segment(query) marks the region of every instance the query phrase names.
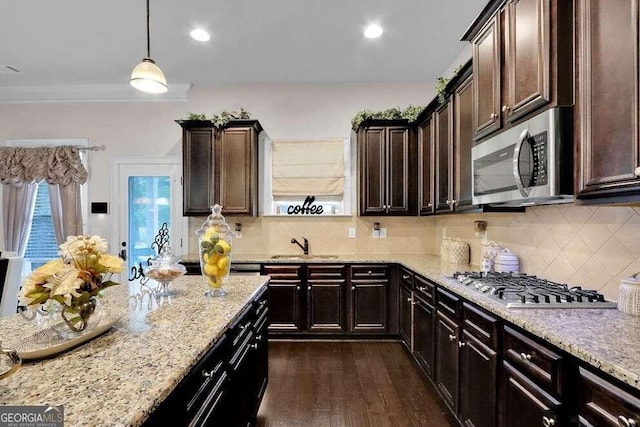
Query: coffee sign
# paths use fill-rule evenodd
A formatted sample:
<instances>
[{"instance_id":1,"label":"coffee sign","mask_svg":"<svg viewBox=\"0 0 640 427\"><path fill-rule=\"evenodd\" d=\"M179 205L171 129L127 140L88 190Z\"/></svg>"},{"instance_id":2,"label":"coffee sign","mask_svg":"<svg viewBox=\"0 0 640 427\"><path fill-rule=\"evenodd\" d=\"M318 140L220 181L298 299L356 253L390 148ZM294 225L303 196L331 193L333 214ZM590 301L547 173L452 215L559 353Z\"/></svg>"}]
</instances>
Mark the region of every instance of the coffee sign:
<instances>
[{"instance_id":1,"label":"coffee sign","mask_svg":"<svg viewBox=\"0 0 640 427\"><path fill-rule=\"evenodd\" d=\"M292 205L288 207L287 212L288 215L302 214L303 215L312 215L314 214L319 215L323 213L323 206L319 205L313 205L315 200L315 196L306 196L305 200L302 205Z\"/></svg>"}]
</instances>

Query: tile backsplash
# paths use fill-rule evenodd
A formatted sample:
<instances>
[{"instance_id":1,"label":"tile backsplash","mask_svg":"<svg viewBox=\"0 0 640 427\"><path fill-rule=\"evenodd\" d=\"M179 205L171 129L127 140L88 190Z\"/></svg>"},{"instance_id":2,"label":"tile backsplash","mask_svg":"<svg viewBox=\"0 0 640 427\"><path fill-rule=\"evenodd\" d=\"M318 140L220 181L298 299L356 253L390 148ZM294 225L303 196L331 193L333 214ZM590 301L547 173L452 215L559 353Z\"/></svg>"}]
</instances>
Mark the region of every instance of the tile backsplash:
<instances>
[{"instance_id":1,"label":"tile backsplash","mask_svg":"<svg viewBox=\"0 0 640 427\"><path fill-rule=\"evenodd\" d=\"M591 207L568 205L550 205L530 208L525 213L511 214L495 214L450 215L436 218L436 247L439 248L442 236L458 237L470 244L472 264L480 264L483 234L476 235L473 229L473 220L483 220L487 222L486 239L508 248L520 257L521 271L551 280L598 290L611 300L617 300L621 279L640 271L640 208L611 206Z\"/></svg>"},{"instance_id":2,"label":"tile backsplash","mask_svg":"<svg viewBox=\"0 0 640 427\"><path fill-rule=\"evenodd\" d=\"M256 217L227 217L228 224L242 223L242 238L234 240L235 254L298 254L301 250L290 242L292 237L309 239L310 254L438 254L442 236L458 237L471 245L471 264L480 265L483 237L507 247L521 258L521 271L551 280L598 290L611 300L617 300L621 279L640 271L640 207L620 207L614 206L586 207L567 204L527 208L525 213L464 214L427 217ZM371 236L374 222L380 222L380 226L387 229L387 239L375 239ZM474 232L473 224L477 220L487 221L486 236ZM201 224L205 218L191 218L189 222L190 236ZM191 253L197 253L197 240L193 236L189 245ZM348 238L349 227L356 228L356 239Z\"/></svg>"}]
</instances>

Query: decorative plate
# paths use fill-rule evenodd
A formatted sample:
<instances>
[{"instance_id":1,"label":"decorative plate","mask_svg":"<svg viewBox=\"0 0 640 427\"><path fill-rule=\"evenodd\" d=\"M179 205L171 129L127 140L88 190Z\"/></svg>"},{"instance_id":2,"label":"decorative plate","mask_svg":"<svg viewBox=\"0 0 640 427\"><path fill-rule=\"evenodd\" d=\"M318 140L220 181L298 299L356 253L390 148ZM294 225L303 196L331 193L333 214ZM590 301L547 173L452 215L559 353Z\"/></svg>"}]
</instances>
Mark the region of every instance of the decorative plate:
<instances>
[{"instance_id":1,"label":"decorative plate","mask_svg":"<svg viewBox=\"0 0 640 427\"><path fill-rule=\"evenodd\" d=\"M99 324L92 329L84 331L81 335L72 339L65 339L59 336L52 327L48 328L39 331L23 339L12 344L11 348L16 350L21 358L25 360L45 358L65 351L77 346L94 338L100 335L108 330L119 320L119 316L105 313L101 319Z\"/></svg>"}]
</instances>

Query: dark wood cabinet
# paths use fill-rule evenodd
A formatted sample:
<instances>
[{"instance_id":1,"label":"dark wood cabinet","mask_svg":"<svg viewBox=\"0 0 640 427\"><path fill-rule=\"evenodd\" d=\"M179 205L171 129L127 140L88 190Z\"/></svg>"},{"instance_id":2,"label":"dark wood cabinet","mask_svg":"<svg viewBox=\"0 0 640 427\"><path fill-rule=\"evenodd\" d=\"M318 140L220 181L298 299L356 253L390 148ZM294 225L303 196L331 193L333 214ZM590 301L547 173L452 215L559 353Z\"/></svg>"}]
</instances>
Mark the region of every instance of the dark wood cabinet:
<instances>
[{"instance_id":1,"label":"dark wood cabinet","mask_svg":"<svg viewBox=\"0 0 640 427\"><path fill-rule=\"evenodd\" d=\"M501 93L501 28L500 15L495 15L471 41L474 82L473 89L473 129L475 139L479 139L499 129L501 117L500 111Z\"/></svg>"},{"instance_id":2,"label":"dark wood cabinet","mask_svg":"<svg viewBox=\"0 0 640 427\"><path fill-rule=\"evenodd\" d=\"M359 160L358 165L359 171L360 215L417 215L417 144L413 127L407 124L399 125L388 124L388 125L374 125L362 127L357 132ZM380 123L389 123L384 121Z\"/></svg>"},{"instance_id":3,"label":"dark wood cabinet","mask_svg":"<svg viewBox=\"0 0 640 427\"><path fill-rule=\"evenodd\" d=\"M489 314L486 311L464 301L462 309L462 330L459 345L460 349L459 408L459 417L464 425L478 427L496 427L498 418L498 378L499 324L498 319ZM482 395L482 399L477 398Z\"/></svg>"},{"instance_id":4,"label":"dark wood cabinet","mask_svg":"<svg viewBox=\"0 0 640 427\"><path fill-rule=\"evenodd\" d=\"M435 285L429 281L417 275L415 277L415 287L413 299L413 309L414 313L413 330L413 347L414 355L417 361L427 374L432 378L433 374L435 355L435 328L436 310L434 306L434 297Z\"/></svg>"},{"instance_id":5,"label":"dark wood cabinet","mask_svg":"<svg viewBox=\"0 0 640 427\"><path fill-rule=\"evenodd\" d=\"M454 414L458 414L459 400L459 355L461 299L457 296L438 287L436 293L436 304L437 309L435 330L436 336L436 352L435 375L436 385L441 395Z\"/></svg>"},{"instance_id":6,"label":"dark wood cabinet","mask_svg":"<svg viewBox=\"0 0 640 427\"><path fill-rule=\"evenodd\" d=\"M411 351L413 350L413 344L412 340L413 336L412 330L413 322L413 300L414 273L400 266L399 271L399 281L400 283L398 296L399 300L398 304L399 310L399 335L404 345Z\"/></svg>"},{"instance_id":7,"label":"dark wood cabinet","mask_svg":"<svg viewBox=\"0 0 640 427\"><path fill-rule=\"evenodd\" d=\"M418 203L420 215L428 215L435 213L434 204L434 171L435 157L434 133L433 114L430 112L424 121L418 125L418 187Z\"/></svg>"},{"instance_id":8,"label":"dark wood cabinet","mask_svg":"<svg viewBox=\"0 0 640 427\"><path fill-rule=\"evenodd\" d=\"M520 0L514 1L494 0L488 3L483 11L468 29L462 39L472 43L473 71L473 124L474 140L480 140L504 127L509 127L547 107L573 105L573 2L560 0Z\"/></svg>"},{"instance_id":9,"label":"dark wood cabinet","mask_svg":"<svg viewBox=\"0 0 640 427\"><path fill-rule=\"evenodd\" d=\"M217 129L208 121L178 121L183 129L183 215L188 216L199 216L208 215L213 204L217 203L223 205L223 213L231 215L257 215L258 205L258 169L257 165L258 137L262 129L258 121L252 120L237 120L229 123L225 128Z\"/></svg>"},{"instance_id":10,"label":"dark wood cabinet","mask_svg":"<svg viewBox=\"0 0 640 427\"><path fill-rule=\"evenodd\" d=\"M271 276L268 286L269 288L269 306L271 311L269 328L269 333L284 333L299 332L303 331L304 326L302 320L303 307L302 302L303 280L304 278L302 265L294 265L274 264L262 266L262 273Z\"/></svg>"},{"instance_id":11,"label":"dark wood cabinet","mask_svg":"<svg viewBox=\"0 0 640 427\"><path fill-rule=\"evenodd\" d=\"M390 282L389 265L352 265L351 269L350 286L350 325L349 332L356 334L386 334L389 329L389 314L388 305Z\"/></svg>"},{"instance_id":12,"label":"dark wood cabinet","mask_svg":"<svg viewBox=\"0 0 640 427\"><path fill-rule=\"evenodd\" d=\"M473 144L472 115L473 107L473 78L469 74L454 91L453 98L454 113L453 116L453 151L453 185L454 189L453 194L453 206L456 211L461 211L474 208L472 200L472 166L471 151Z\"/></svg>"},{"instance_id":13,"label":"dark wood cabinet","mask_svg":"<svg viewBox=\"0 0 640 427\"><path fill-rule=\"evenodd\" d=\"M435 208L436 212L452 212L455 206L453 201L453 107L450 96L449 100L439 107L434 113L435 131L435 198L436 204Z\"/></svg>"},{"instance_id":14,"label":"dark wood cabinet","mask_svg":"<svg viewBox=\"0 0 640 427\"><path fill-rule=\"evenodd\" d=\"M310 332L318 332L341 333L346 330L345 324L346 316L345 312L346 306L345 300L346 274L346 265L307 265L307 330Z\"/></svg>"},{"instance_id":15,"label":"dark wood cabinet","mask_svg":"<svg viewBox=\"0 0 640 427\"><path fill-rule=\"evenodd\" d=\"M580 160L576 162L576 173L579 178L577 197L586 203L609 202L637 202L640 195L640 127L638 114L639 104L638 89L639 49L638 2L634 0L577 0L576 5L577 67L577 117L575 129L580 142Z\"/></svg>"},{"instance_id":16,"label":"dark wood cabinet","mask_svg":"<svg viewBox=\"0 0 640 427\"><path fill-rule=\"evenodd\" d=\"M603 374L597 374L583 367L579 367L579 380L580 398L578 412L580 426L588 427L603 426L609 426L613 427L626 426L630 427L640 425L640 401L637 390L633 395L617 385L612 381L608 380Z\"/></svg>"}]
</instances>

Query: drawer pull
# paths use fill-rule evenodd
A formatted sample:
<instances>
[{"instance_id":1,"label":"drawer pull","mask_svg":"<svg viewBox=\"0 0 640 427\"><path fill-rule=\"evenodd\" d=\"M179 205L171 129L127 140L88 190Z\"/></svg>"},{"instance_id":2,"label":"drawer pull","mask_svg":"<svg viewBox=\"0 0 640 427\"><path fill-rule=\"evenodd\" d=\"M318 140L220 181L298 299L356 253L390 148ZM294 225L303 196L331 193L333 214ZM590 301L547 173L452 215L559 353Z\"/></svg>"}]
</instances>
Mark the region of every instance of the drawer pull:
<instances>
[{"instance_id":1,"label":"drawer pull","mask_svg":"<svg viewBox=\"0 0 640 427\"><path fill-rule=\"evenodd\" d=\"M296 290L299 291L301 290L301 287L300 286L296 286Z\"/></svg>"},{"instance_id":2,"label":"drawer pull","mask_svg":"<svg viewBox=\"0 0 640 427\"><path fill-rule=\"evenodd\" d=\"M256 341L261 341L262 339L262 335L257 335L255 338Z\"/></svg>"},{"instance_id":3,"label":"drawer pull","mask_svg":"<svg viewBox=\"0 0 640 427\"><path fill-rule=\"evenodd\" d=\"M459 348L461 348L465 346L467 344L464 342L460 341L458 344Z\"/></svg>"},{"instance_id":4,"label":"drawer pull","mask_svg":"<svg viewBox=\"0 0 640 427\"><path fill-rule=\"evenodd\" d=\"M426 287L422 287L418 286L417 289L423 292L426 291Z\"/></svg>"},{"instance_id":5,"label":"drawer pull","mask_svg":"<svg viewBox=\"0 0 640 427\"><path fill-rule=\"evenodd\" d=\"M202 371L202 376L206 378L212 377L214 372L214 370L212 370L208 372L204 371Z\"/></svg>"},{"instance_id":6,"label":"drawer pull","mask_svg":"<svg viewBox=\"0 0 640 427\"><path fill-rule=\"evenodd\" d=\"M367 274L370 275L372 275L372 271L370 270L368 270Z\"/></svg>"},{"instance_id":7,"label":"drawer pull","mask_svg":"<svg viewBox=\"0 0 640 427\"><path fill-rule=\"evenodd\" d=\"M496 113L491 113L490 115L490 119L493 120L494 120L498 118L498 114Z\"/></svg>"},{"instance_id":8,"label":"drawer pull","mask_svg":"<svg viewBox=\"0 0 640 427\"><path fill-rule=\"evenodd\" d=\"M264 306L266 305L268 301L266 300L260 301L260 306Z\"/></svg>"},{"instance_id":9,"label":"drawer pull","mask_svg":"<svg viewBox=\"0 0 640 427\"><path fill-rule=\"evenodd\" d=\"M405 280L407 280L411 277L408 275L402 275L402 279Z\"/></svg>"},{"instance_id":10,"label":"drawer pull","mask_svg":"<svg viewBox=\"0 0 640 427\"><path fill-rule=\"evenodd\" d=\"M254 350L257 350L258 348L258 344L256 343L252 344L250 344L249 347Z\"/></svg>"},{"instance_id":11,"label":"drawer pull","mask_svg":"<svg viewBox=\"0 0 640 427\"><path fill-rule=\"evenodd\" d=\"M452 341L456 340L457 337L455 335L449 334L451 335L448 335L449 340Z\"/></svg>"},{"instance_id":12,"label":"drawer pull","mask_svg":"<svg viewBox=\"0 0 640 427\"><path fill-rule=\"evenodd\" d=\"M633 427L637 426L635 419L625 417L621 415L617 417L618 425L621 427Z\"/></svg>"},{"instance_id":13,"label":"drawer pull","mask_svg":"<svg viewBox=\"0 0 640 427\"><path fill-rule=\"evenodd\" d=\"M413 300L411 297L407 297L407 301L410 302L414 301Z\"/></svg>"},{"instance_id":14,"label":"drawer pull","mask_svg":"<svg viewBox=\"0 0 640 427\"><path fill-rule=\"evenodd\" d=\"M522 361L529 362L531 361L531 357L533 357L529 354L523 353L520 353L520 357Z\"/></svg>"},{"instance_id":15,"label":"drawer pull","mask_svg":"<svg viewBox=\"0 0 640 427\"><path fill-rule=\"evenodd\" d=\"M310 287L309 285L307 288L308 291L311 291L312 289L311 285Z\"/></svg>"},{"instance_id":16,"label":"drawer pull","mask_svg":"<svg viewBox=\"0 0 640 427\"><path fill-rule=\"evenodd\" d=\"M351 286L351 290L354 291L355 291L356 287L355 286Z\"/></svg>"},{"instance_id":17,"label":"drawer pull","mask_svg":"<svg viewBox=\"0 0 640 427\"><path fill-rule=\"evenodd\" d=\"M555 425L555 419L551 417L543 416L542 420L543 424L544 427L550 427Z\"/></svg>"}]
</instances>

